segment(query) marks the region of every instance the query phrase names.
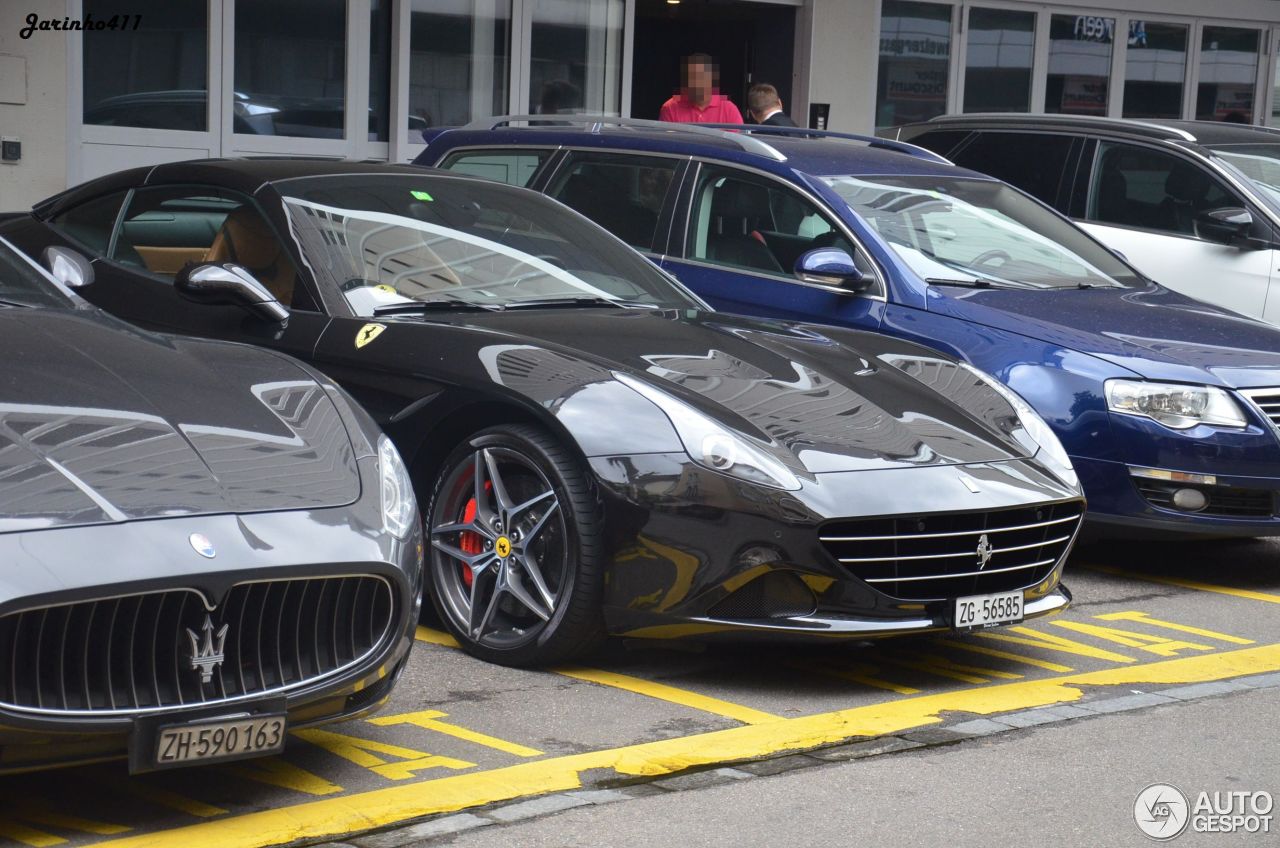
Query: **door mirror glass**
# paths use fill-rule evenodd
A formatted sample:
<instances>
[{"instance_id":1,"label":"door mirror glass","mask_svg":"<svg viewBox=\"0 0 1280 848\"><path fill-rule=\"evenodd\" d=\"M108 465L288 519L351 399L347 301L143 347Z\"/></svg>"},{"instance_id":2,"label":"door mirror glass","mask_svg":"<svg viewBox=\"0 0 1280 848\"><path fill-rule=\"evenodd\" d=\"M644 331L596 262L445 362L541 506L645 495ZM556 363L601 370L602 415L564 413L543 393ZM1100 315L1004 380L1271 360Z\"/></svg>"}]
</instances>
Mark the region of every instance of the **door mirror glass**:
<instances>
[{"instance_id":1,"label":"door mirror glass","mask_svg":"<svg viewBox=\"0 0 1280 848\"><path fill-rule=\"evenodd\" d=\"M1199 238L1224 244L1229 244L1248 238L1253 222L1253 217L1247 209L1236 207L1224 207L1204 211L1195 218L1195 233Z\"/></svg>"},{"instance_id":2,"label":"door mirror glass","mask_svg":"<svg viewBox=\"0 0 1280 848\"><path fill-rule=\"evenodd\" d=\"M873 279L857 268L852 257L844 250L836 248L818 248L804 253L797 260L794 269L795 276L803 282L853 293L865 291Z\"/></svg>"},{"instance_id":3,"label":"door mirror glass","mask_svg":"<svg viewBox=\"0 0 1280 848\"><path fill-rule=\"evenodd\" d=\"M74 250L58 246L49 246L43 252L41 258L44 265L53 277L68 288L77 289L91 284L94 280L94 271L88 259Z\"/></svg>"},{"instance_id":4,"label":"door mirror glass","mask_svg":"<svg viewBox=\"0 0 1280 848\"><path fill-rule=\"evenodd\" d=\"M236 305L263 319L275 322L284 322L290 313L253 274L243 267L234 263L203 263L185 267L175 276L174 285L179 295L188 300L198 303L212 305Z\"/></svg>"}]
</instances>

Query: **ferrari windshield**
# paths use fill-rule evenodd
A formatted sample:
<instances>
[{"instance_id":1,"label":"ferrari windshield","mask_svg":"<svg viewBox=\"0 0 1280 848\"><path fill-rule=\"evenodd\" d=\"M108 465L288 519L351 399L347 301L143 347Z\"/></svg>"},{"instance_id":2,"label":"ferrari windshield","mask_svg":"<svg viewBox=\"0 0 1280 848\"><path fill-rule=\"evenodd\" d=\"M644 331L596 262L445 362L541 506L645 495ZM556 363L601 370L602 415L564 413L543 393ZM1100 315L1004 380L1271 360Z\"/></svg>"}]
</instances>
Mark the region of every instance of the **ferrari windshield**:
<instances>
[{"instance_id":1,"label":"ferrari windshield","mask_svg":"<svg viewBox=\"0 0 1280 848\"><path fill-rule=\"evenodd\" d=\"M685 308L701 305L691 295L639 255L575 213L531 192L475 180L425 175L421 177L402 174L362 174L300 178L277 183L294 238L321 285L341 292L357 316L414 309L414 304L498 309L542 303L556 303Z\"/></svg>"},{"instance_id":2,"label":"ferrari windshield","mask_svg":"<svg viewBox=\"0 0 1280 848\"><path fill-rule=\"evenodd\" d=\"M920 278L933 282L1033 289L1128 286L1139 283L1140 276L1078 228L1003 183L985 180L931 176L824 177L826 181L901 257Z\"/></svg>"},{"instance_id":3,"label":"ferrari windshield","mask_svg":"<svg viewBox=\"0 0 1280 848\"><path fill-rule=\"evenodd\" d=\"M1211 145L1209 149L1219 158L1230 165L1256 187L1273 203L1280 204L1280 144L1229 144L1227 145Z\"/></svg>"},{"instance_id":4,"label":"ferrari windshield","mask_svg":"<svg viewBox=\"0 0 1280 848\"><path fill-rule=\"evenodd\" d=\"M73 302L60 288L30 261L15 251L5 239L0 239L0 306L10 305L72 308Z\"/></svg>"}]
</instances>

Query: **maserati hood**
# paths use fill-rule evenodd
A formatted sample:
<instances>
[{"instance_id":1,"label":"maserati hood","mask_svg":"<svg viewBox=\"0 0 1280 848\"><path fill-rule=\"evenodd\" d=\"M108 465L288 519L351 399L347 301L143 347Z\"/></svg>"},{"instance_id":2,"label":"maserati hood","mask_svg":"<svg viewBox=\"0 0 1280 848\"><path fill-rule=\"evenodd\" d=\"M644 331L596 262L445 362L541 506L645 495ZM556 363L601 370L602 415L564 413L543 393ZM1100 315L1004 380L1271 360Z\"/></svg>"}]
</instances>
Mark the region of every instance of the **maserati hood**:
<instances>
[{"instance_id":1,"label":"maserati hood","mask_svg":"<svg viewBox=\"0 0 1280 848\"><path fill-rule=\"evenodd\" d=\"M979 290L933 287L928 309L970 322L1004 330L1089 354L1146 378L1240 388L1280 386L1280 328L1193 299L1154 284L1145 289Z\"/></svg>"},{"instance_id":2,"label":"maserati hood","mask_svg":"<svg viewBox=\"0 0 1280 848\"><path fill-rule=\"evenodd\" d=\"M572 396L575 387L619 372L668 393L722 425L781 447L795 456L798 464L811 473L1004 461L1025 455L1016 445L942 393L905 374L895 363L924 355L951 368L951 361L909 343L878 335L690 311L599 309L569 313L551 311L469 318L470 325L487 324L522 343L495 347L486 364L493 379L548 404L560 402L543 398ZM635 429L634 443L643 441L648 423L638 419L620 424ZM438 326L432 328L437 345L443 343Z\"/></svg>"},{"instance_id":3,"label":"maserati hood","mask_svg":"<svg viewBox=\"0 0 1280 848\"><path fill-rule=\"evenodd\" d=\"M178 340L141 332L95 314L56 309L2 308L0 316L0 532L189 515L303 509L345 505L359 498L360 484L351 443L338 412L322 387L288 359L247 347L194 340Z\"/></svg>"}]
</instances>

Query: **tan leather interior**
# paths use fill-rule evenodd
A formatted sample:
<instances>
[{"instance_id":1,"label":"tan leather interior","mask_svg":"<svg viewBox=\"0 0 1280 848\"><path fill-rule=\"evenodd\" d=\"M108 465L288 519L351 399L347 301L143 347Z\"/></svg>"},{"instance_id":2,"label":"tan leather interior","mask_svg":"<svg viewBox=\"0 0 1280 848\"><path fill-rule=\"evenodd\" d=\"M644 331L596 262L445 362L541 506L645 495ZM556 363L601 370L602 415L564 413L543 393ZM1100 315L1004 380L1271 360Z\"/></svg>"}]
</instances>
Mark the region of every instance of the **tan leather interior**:
<instances>
[{"instance_id":1,"label":"tan leather interior","mask_svg":"<svg viewBox=\"0 0 1280 848\"><path fill-rule=\"evenodd\" d=\"M204 258L208 262L234 262L246 268L284 305L291 305L296 275L295 268L279 241L262 216L249 206L242 206L228 215Z\"/></svg>"},{"instance_id":2,"label":"tan leather interior","mask_svg":"<svg viewBox=\"0 0 1280 848\"><path fill-rule=\"evenodd\" d=\"M204 261L207 254L207 247L175 247L136 245L134 247L148 271L167 276L174 276L187 263L198 263Z\"/></svg>"}]
</instances>

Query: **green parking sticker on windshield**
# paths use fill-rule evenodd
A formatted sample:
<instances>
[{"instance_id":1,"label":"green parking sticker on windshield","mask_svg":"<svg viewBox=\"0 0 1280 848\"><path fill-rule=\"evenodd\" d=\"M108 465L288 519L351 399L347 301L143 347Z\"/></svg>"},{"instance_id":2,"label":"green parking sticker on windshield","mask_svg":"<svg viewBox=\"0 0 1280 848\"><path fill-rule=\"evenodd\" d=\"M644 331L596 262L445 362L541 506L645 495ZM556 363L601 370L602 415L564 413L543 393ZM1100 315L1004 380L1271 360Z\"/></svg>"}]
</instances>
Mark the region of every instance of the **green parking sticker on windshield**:
<instances>
[{"instance_id":1,"label":"green parking sticker on windshield","mask_svg":"<svg viewBox=\"0 0 1280 848\"><path fill-rule=\"evenodd\" d=\"M424 191L412 190L411 195L416 199L421 201L432 202L433 200L430 194Z\"/></svg>"}]
</instances>

